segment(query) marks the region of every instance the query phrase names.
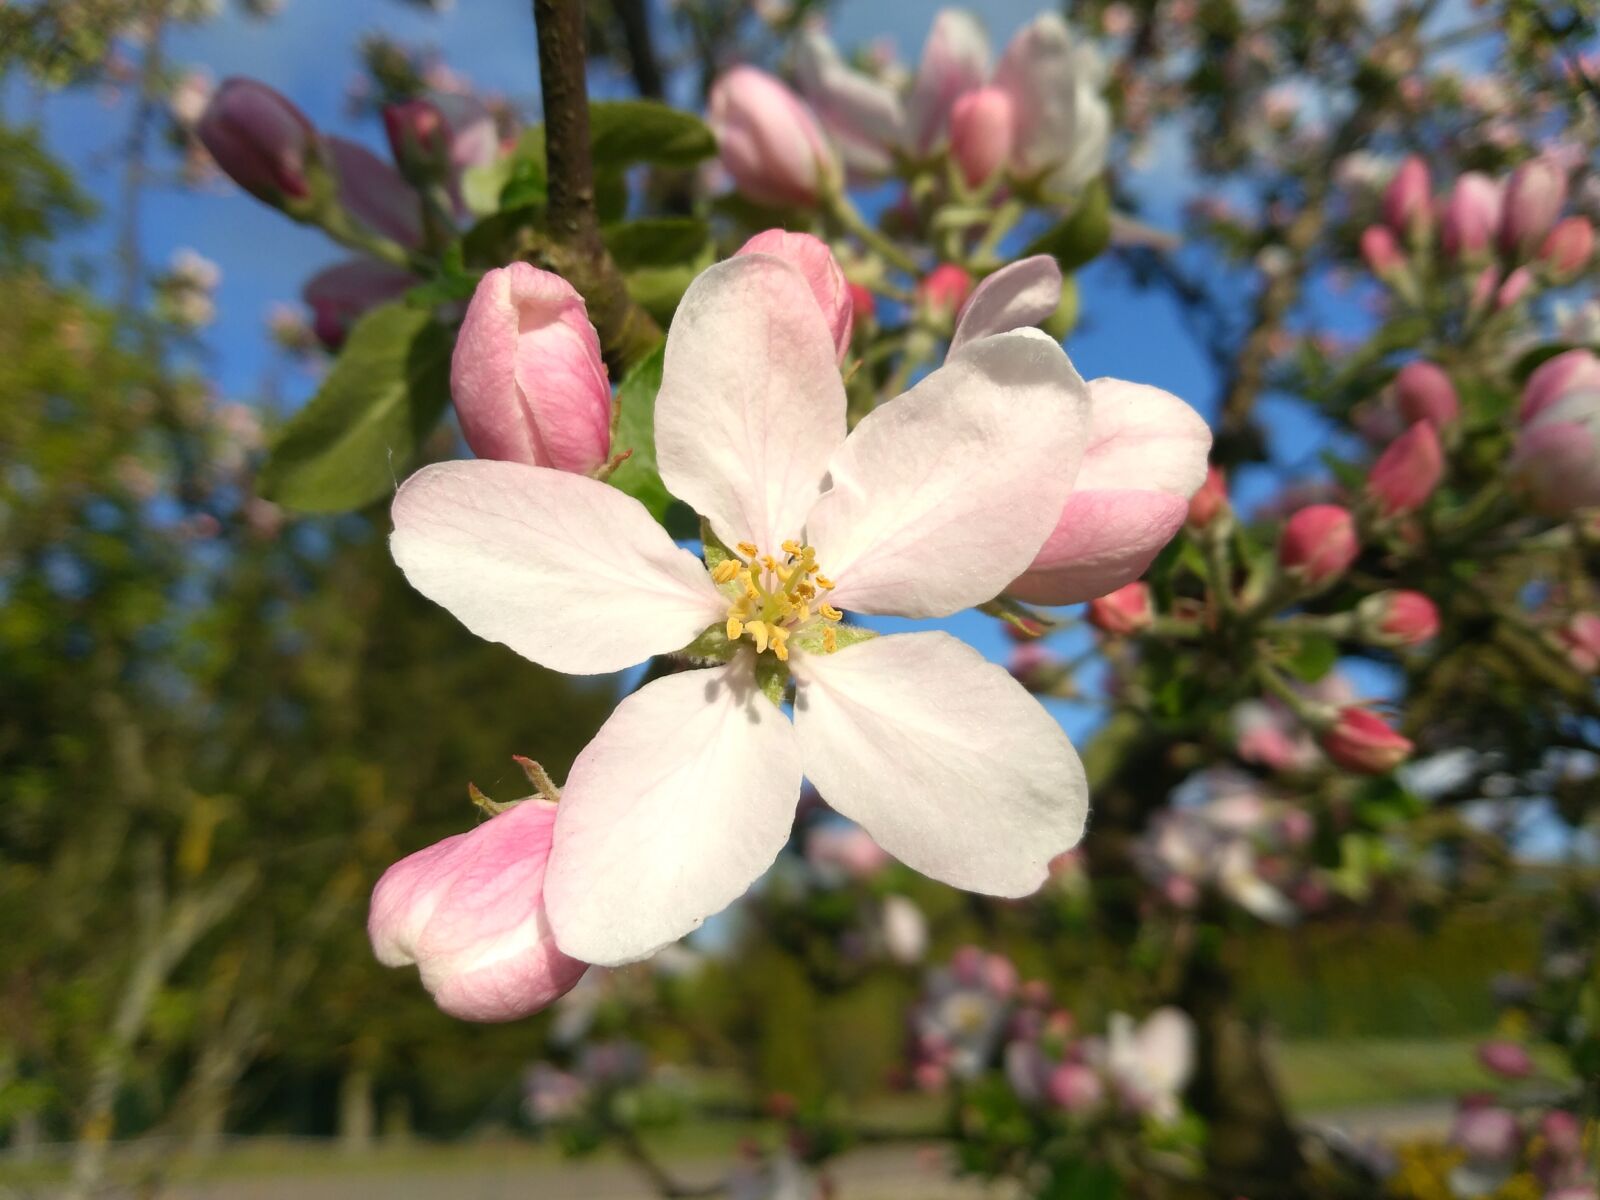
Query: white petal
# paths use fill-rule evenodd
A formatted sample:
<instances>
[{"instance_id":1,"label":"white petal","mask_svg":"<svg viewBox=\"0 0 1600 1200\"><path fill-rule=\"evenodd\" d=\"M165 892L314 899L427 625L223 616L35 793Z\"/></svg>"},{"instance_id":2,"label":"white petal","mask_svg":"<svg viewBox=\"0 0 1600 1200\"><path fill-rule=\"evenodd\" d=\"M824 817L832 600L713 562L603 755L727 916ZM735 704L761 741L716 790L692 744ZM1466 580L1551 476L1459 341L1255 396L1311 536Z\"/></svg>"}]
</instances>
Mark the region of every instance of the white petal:
<instances>
[{"instance_id":1,"label":"white petal","mask_svg":"<svg viewBox=\"0 0 1600 1200\"><path fill-rule=\"evenodd\" d=\"M1015 170L1023 174L1046 173L1048 186L1057 191L1072 192L1097 174L1103 165L1109 134L1109 111L1098 90L1103 86L1104 65L1096 52L1075 43L1066 23L1055 13L1043 13L1017 34L1008 46L995 73L995 84L1011 95L1019 120L1013 157Z\"/></svg>"},{"instance_id":2,"label":"white petal","mask_svg":"<svg viewBox=\"0 0 1600 1200\"><path fill-rule=\"evenodd\" d=\"M1192 1020L1182 1009L1163 1007L1151 1012L1132 1037L1145 1082L1161 1093L1172 1094L1182 1089L1193 1072L1195 1055L1195 1028Z\"/></svg>"},{"instance_id":3,"label":"white petal","mask_svg":"<svg viewBox=\"0 0 1600 1200\"><path fill-rule=\"evenodd\" d=\"M826 132L837 144L847 168L869 175L885 174L893 165L893 152L905 139L905 115L899 96L887 85L851 67L842 59L832 41L818 30L806 30L797 39L795 54L796 78L803 96L815 111Z\"/></svg>"},{"instance_id":4,"label":"white petal","mask_svg":"<svg viewBox=\"0 0 1600 1200\"><path fill-rule=\"evenodd\" d=\"M547 667L572 674L610 673L683 646L723 615L726 606L697 557L678 547L637 501L599 480L515 462L472 460L433 464L418 471L399 489L392 508L391 553L413 587L448 610L471 631Z\"/></svg>"},{"instance_id":5,"label":"white petal","mask_svg":"<svg viewBox=\"0 0 1600 1200\"><path fill-rule=\"evenodd\" d=\"M924 632L871 639L826 655L797 655L795 718L806 771L827 803L865 828L884 849L923 874L958 887L1001 896L1021 896L1033 891L1047 879L1049 861L1081 839L1087 812L1087 785L1080 760L1061 727L1006 671L947 633Z\"/></svg>"},{"instance_id":6,"label":"white petal","mask_svg":"<svg viewBox=\"0 0 1600 1200\"><path fill-rule=\"evenodd\" d=\"M976 288L960 315L949 351L954 355L966 344L979 338L1038 324L1054 314L1061 301L1062 275L1056 260L1050 255L1036 255L1010 264L984 279Z\"/></svg>"},{"instance_id":7,"label":"white petal","mask_svg":"<svg viewBox=\"0 0 1600 1200\"><path fill-rule=\"evenodd\" d=\"M816 503L805 529L823 573L838 583L831 602L844 609L922 617L944 616L993 598L1031 563L1062 511L1088 437L1088 391L1059 345L1038 330L1018 330L973 342L905 394L881 406L863 419L830 463L831 489Z\"/></svg>"},{"instance_id":8,"label":"white petal","mask_svg":"<svg viewBox=\"0 0 1600 1200\"><path fill-rule=\"evenodd\" d=\"M662 385L655 406L657 461L667 489L707 518L720 538L729 545L748 539L769 552L800 533L807 510L820 492L829 460L846 435L845 398L833 337L805 279L790 265L770 255L752 254L732 258L703 272L688 289L676 312L667 341Z\"/></svg>"},{"instance_id":9,"label":"white petal","mask_svg":"<svg viewBox=\"0 0 1600 1200\"><path fill-rule=\"evenodd\" d=\"M1188 404L1171 393L1152 386L1103 377L1088 382L1092 415L1089 442L1075 486L1078 491L1139 489L1190 498L1205 481L1212 434L1204 419Z\"/></svg>"},{"instance_id":10,"label":"white petal","mask_svg":"<svg viewBox=\"0 0 1600 1200\"><path fill-rule=\"evenodd\" d=\"M656 680L623 701L574 764L559 804L553 848L544 884L547 910L559 947L574 958L609 966L642 958L684 936L741 895L767 869L787 840L799 794L802 767L793 728L782 712L754 689L751 657L743 656L722 668L692 671Z\"/></svg>"},{"instance_id":11,"label":"white petal","mask_svg":"<svg viewBox=\"0 0 1600 1200\"><path fill-rule=\"evenodd\" d=\"M987 35L978 19L964 9L942 9L936 16L925 44L909 103L909 130L912 141L910 149L921 154L929 153L944 136L951 106L961 94L982 86L989 75L990 57Z\"/></svg>"}]
</instances>

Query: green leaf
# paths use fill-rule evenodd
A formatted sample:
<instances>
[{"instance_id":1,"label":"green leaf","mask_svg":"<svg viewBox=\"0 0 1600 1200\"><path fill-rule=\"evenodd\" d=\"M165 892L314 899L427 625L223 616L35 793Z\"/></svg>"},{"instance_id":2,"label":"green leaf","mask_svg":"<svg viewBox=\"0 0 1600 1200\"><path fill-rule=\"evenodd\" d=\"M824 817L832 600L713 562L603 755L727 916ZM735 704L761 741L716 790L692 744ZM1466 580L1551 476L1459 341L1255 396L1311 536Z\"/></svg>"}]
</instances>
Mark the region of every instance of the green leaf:
<instances>
[{"instance_id":1,"label":"green leaf","mask_svg":"<svg viewBox=\"0 0 1600 1200\"><path fill-rule=\"evenodd\" d=\"M601 232L606 247L619 268L625 272L646 268L659 268L698 264L709 243L710 233L707 224L700 219L687 217L645 219L609 226Z\"/></svg>"},{"instance_id":2,"label":"green leaf","mask_svg":"<svg viewBox=\"0 0 1600 1200\"><path fill-rule=\"evenodd\" d=\"M1035 240L1025 251L1025 255L1049 254L1055 257L1064 272L1070 272L1097 257L1109 244L1111 233L1111 207L1109 191L1103 180L1097 179L1086 188L1071 215Z\"/></svg>"},{"instance_id":3,"label":"green leaf","mask_svg":"<svg viewBox=\"0 0 1600 1200\"><path fill-rule=\"evenodd\" d=\"M1319 634L1307 634L1301 638L1299 644L1283 665L1300 680L1310 683L1323 679L1338 660L1338 645L1333 638Z\"/></svg>"},{"instance_id":4,"label":"green leaf","mask_svg":"<svg viewBox=\"0 0 1600 1200\"><path fill-rule=\"evenodd\" d=\"M618 393L620 414L612 449L613 455L632 450L631 454L609 478L612 485L641 501L657 521L665 524L675 501L662 482L657 468L654 441L654 403L661 384L664 344L639 362L622 381Z\"/></svg>"},{"instance_id":5,"label":"green leaf","mask_svg":"<svg viewBox=\"0 0 1600 1200\"><path fill-rule=\"evenodd\" d=\"M544 130L542 125L534 125L523 132L511 154L507 158L506 176L498 194L498 208L505 209L544 205L547 201L548 187Z\"/></svg>"},{"instance_id":6,"label":"green leaf","mask_svg":"<svg viewBox=\"0 0 1600 1200\"><path fill-rule=\"evenodd\" d=\"M450 331L436 324L428 311L397 302L378 307L360 320L319 391L289 422L277 438L258 481L265 498L303 512L339 512L359 508L388 494L407 470L421 442L433 428L449 402L448 368L454 339Z\"/></svg>"},{"instance_id":7,"label":"green leaf","mask_svg":"<svg viewBox=\"0 0 1600 1200\"><path fill-rule=\"evenodd\" d=\"M710 129L696 116L655 101L643 100L595 101L590 104L591 143L594 162L600 168L620 168L643 163L662 166L689 167L716 154L716 141Z\"/></svg>"}]
</instances>

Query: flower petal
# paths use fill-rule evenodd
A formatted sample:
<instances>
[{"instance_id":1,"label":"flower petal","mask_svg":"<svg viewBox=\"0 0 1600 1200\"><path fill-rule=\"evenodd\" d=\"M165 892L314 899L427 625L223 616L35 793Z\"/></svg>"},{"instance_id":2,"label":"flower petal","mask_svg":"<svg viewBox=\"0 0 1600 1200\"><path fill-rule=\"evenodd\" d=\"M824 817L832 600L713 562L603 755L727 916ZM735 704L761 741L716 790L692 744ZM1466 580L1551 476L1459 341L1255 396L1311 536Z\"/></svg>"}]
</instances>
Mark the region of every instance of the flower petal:
<instances>
[{"instance_id":1,"label":"flower petal","mask_svg":"<svg viewBox=\"0 0 1600 1200\"><path fill-rule=\"evenodd\" d=\"M976 288L961 313L950 346L950 353L955 354L967 343L980 338L1038 324L1053 315L1061 301L1062 275L1056 260L1051 255L1036 255L1010 264L984 279Z\"/></svg>"},{"instance_id":2,"label":"flower petal","mask_svg":"<svg viewBox=\"0 0 1600 1200\"><path fill-rule=\"evenodd\" d=\"M1077 470L1088 432L1088 392L1060 346L1038 330L1018 330L973 342L901 397L889 401L864 418L830 463L831 489L819 500L805 524L822 571L838 584L830 600L841 609L922 617L944 616L993 598L1031 562L1059 516Z\"/></svg>"},{"instance_id":3,"label":"flower petal","mask_svg":"<svg viewBox=\"0 0 1600 1200\"><path fill-rule=\"evenodd\" d=\"M795 720L806 772L828 804L863 826L884 849L923 874L958 887L1001 896L1020 896L1032 892L1047 878L1049 861L1081 839L1087 812L1087 784L1079 758L1061 727L1004 669L944 632L922 632L867 640L830 654L797 656Z\"/></svg>"},{"instance_id":4,"label":"flower petal","mask_svg":"<svg viewBox=\"0 0 1600 1200\"><path fill-rule=\"evenodd\" d=\"M1188 404L1171 393L1152 386L1103 377L1088 382L1092 414L1089 442L1075 485L1078 490L1137 488L1190 498L1205 481L1212 434L1204 419Z\"/></svg>"},{"instance_id":5,"label":"flower petal","mask_svg":"<svg viewBox=\"0 0 1600 1200\"><path fill-rule=\"evenodd\" d=\"M850 170L871 176L886 174L893 167L893 151L904 142L905 113L899 97L892 88L846 64L831 40L819 30L804 30L796 41L795 70L800 92L814 110L828 135L837 143L843 162Z\"/></svg>"},{"instance_id":6,"label":"flower petal","mask_svg":"<svg viewBox=\"0 0 1600 1200\"><path fill-rule=\"evenodd\" d=\"M479 637L499 642L545 667L573 674L609 673L683 646L722 615L726 606L697 557L677 546L637 501L599 481L565 472L511 462L476 460L434 464L417 471L400 489L393 504L392 554L414 588L445 608Z\"/></svg>"},{"instance_id":7,"label":"flower petal","mask_svg":"<svg viewBox=\"0 0 1600 1200\"><path fill-rule=\"evenodd\" d=\"M961 94L982 86L989 75L990 54L987 36L978 19L966 10L949 8L937 13L925 43L908 107L911 150L923 154L930 152L945 134L951 107Z\"/></svg>"},{"instance_id":8,"label":"flower petal","mask_svg":"<svg viewBox=\"0 0 1600 1200\"><path fill-rule=\"evenodd\" d=\"M662 383L656 402L656 447L661 477L670 491L708 519L718 536L729 545L749 539L770 552L802 531L805 514L821 490L829 460L846 435L845 396L831 333L807 282L794 267L770 255L751 253L710 267L693 282L676 311L667 342Z\"/></svg>"},{"instance_id":9,"label":"flower petal","mask_svg":"<svg viewBox=\"0 0 1600 1200\"><path fill-rule=\"evenodd\" d=\"M722 668L686 672L656 680L623 701L574 764L560 802L553 850L545 885L546 904L561 950L585 961L611 965L643 958L681 937L739 897L766 870L786 842L798 800L801 778L800 756L792 725L754 686L751 657L745 655Z\"/></svg>"},{"instance_id":10,"label":"flower petal","mask_svg":"<svg viewBox=\"0 0 1600 1200\"><path fill-rule=\"evenodd\" d=\"M1012 596L1027 603L1050 605L1075 604L1109 594L1142 576L1158 553L1181 528L1189 510L1184 498L1158 492L1125 490L1074 491L1067 499L1056 527L1028 569L1004 589Z\"/></svg>"},{"instance_id":11,"label":"flower petal","mask_svg":"<svg viewBox=\"0 0 1600 1200\"><path fill-rule=\"evenodd\" d=\"M1056 191L1073 192L1099 173L1104 164L1110 129L1110 113L1100 91L1104 82L1105 64L1092 46L1077 43L1064 21L1056 14L1045 12L1018 32L1008 46L995 73L995 84L1011 95L1018 120L1013 168L1022 175L1045 173L1047 186Z\"/></svg>"}]
</instances>

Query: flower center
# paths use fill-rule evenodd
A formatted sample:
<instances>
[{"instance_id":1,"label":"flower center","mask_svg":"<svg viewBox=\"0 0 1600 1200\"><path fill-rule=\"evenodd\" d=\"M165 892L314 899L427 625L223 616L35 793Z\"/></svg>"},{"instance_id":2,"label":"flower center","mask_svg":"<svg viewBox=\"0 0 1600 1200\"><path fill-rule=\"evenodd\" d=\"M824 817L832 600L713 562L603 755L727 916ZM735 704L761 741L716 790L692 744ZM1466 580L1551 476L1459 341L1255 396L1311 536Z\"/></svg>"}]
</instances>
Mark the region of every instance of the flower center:
<instances>
[{"instance_id":1,"label":"flower center","mask_svg":"<svg viewBox=\"0 0 1600 1200\"><path fill-rule=\"evenodd\" d=\"M789 658L787 643L791 634L816 616L828 622L840 622L843 614L818 596L834 588L833 582L819 573L813 548L788 540L782 544L782 559L762 553L754 543L742 542L735 548L739 557L729 557L712 570L712 578L719 586L733 584L738 589L727 612L726 635L730 642L749 636L760 654L770 649L781 662ZM823 630L822 647L827 654L837 649L836 633L831 626Z\"/></svg>"}]
</instances>

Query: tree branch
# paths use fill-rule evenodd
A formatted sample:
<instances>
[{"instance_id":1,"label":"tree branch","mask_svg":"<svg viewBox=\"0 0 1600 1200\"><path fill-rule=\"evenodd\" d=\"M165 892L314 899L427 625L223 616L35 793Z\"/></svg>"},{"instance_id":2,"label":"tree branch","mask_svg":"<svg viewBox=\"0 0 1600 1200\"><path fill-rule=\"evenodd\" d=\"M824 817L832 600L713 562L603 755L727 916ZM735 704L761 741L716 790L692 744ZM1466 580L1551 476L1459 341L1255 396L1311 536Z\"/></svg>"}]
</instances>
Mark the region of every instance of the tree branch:
<instances>
[{"instance_id":1,"label":"tree branch","mask_svg":"<svg viewBox=\"0 0 1600 1200\"><path fill-rule=\"evenodd\" d=\"M591 153L583 14L579 0L532 0L537 32L545 125L548 185L547 236L530 256L541 265L564 276L585 298L590 318L599 333L608 364L619 374L647 355L662 338L660 327L628 294L624 280L601 240L595 197L594 168Z\"/></svg>"}]
</instances>

